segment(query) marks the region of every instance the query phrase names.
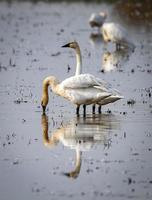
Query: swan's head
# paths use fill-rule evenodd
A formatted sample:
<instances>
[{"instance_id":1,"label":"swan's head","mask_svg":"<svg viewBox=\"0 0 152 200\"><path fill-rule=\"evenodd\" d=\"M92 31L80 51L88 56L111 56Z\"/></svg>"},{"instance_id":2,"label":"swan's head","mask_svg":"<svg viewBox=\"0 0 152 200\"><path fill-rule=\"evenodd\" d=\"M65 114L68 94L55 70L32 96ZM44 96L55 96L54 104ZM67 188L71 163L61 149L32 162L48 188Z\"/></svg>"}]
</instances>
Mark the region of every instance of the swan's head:
<instances>
[{"instance_id":1,"label":"swan's head","mask_svg":"<svg viewBox=\"0 0 152 200\"><path fill-rule=\"evenodd\" d=\"M75 41L73 42L71 42L64 45L61 47L67 47L75 49L79 48L79 46L77 42Z\"/></svg>"},{"instance_id":2,"label":"swan's head","mask_svg":"<svg viewBox=\"0 0 152 200\"><path fill-rule=\"evenodd\" d=\"M41 104L43 111L43 113L45 113L46 107L48 103L49 99L48 90L48 86L51 85L53 87L59 83L57 79L55 78L57 77L51 76L47 77L43 80L43 90L41 100Z\"/></svg>"},{"instance_id":3,"label":"swan's head","mask_svg":"<svg viewBox=\"0 0 152 200\"><path fill-rule=\"evenodd\" d=\"M43 110L43 114L45 114L46 107L48 103L49 99L47 94L42 94L41 103L41 105Z\"/></svg>"}]
</instances>

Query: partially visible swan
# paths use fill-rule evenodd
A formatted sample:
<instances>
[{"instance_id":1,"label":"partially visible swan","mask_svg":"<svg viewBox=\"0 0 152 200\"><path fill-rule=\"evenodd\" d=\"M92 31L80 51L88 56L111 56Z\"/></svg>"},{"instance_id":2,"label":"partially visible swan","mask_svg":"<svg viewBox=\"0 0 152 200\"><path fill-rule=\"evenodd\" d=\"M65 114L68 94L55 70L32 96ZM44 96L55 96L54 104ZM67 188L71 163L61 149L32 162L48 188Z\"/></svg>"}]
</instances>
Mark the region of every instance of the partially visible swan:
<instances>
[{"instance_id":1,"label":"partially visible swan","mask_svg":"<svg viewBox=\"0 0 152 200\"><path fill-rule=\"evenodd\" d=\"M106 22L108 23L104 23L101 28L101 33L102 31L103 38L105 42L112 42L116 44L116 48L119 49L123 47L125 48L129 48L134 49L135 47L134 45L130 40L129 36L124 28L120 25L116 23L110 23Z\"/></svg>"},{"instance_id":2,"label":"partially visible swan","mask_svg":"<svg viewBox=\"0 0 152 200\"><path fill-rule=\"evenodd\" d=\"M104 91L104 88L96 81L95 81L93 76L86 74L80 74L82 75L73 76L64 80L64 81L60 83L54 76L50 76L46 77L43 81L43 88L42 93L41 104L43 109L43 113L45 113L45 110L49 100L48 87L51 86L52 91L56 94L65 98L77 106L76 114L79 115L79 109L80 105L84 105L84 116L86 112L85 105L87 105L95 103L111 95L111 93Z\"/></svg>"},{"instance_id":3,"label":"partially visible swan","mask_svg":"<svg viewBox=\"0 0 152 200\"><path fill-rule=\"evenodd\" d=\"M46 114L43 114L41 120L43 135L43 143L47 148L51 149L60 143L62 144L66 147L70 149L75 150L76 153L75 164L74 170L62 174L72 178L77 178L80 172L82 160L82 152L88 151L96 145L109 145L110 147L109 137L108 139L109 134L107 133L111 133L111 130L116 130L120 129L120 120L116 118L116 116L109 114L96 115L93 117L87 116L86 118L78 117L80 118L75 118L71 120L65 124L62 124L62 126L53 131L49 137L49 127L48 118Z\"/></svg>"},{"instance_id":4,"label":"partially visible swan","mask_svg":"<svg viewBox=\"0 0 152 200\"><path fill-rule=\"evenodd\" d=\"M96 88L102 88L103 91L111 93L107 98L103 98L105 99L104 103L102 100L104 99L94 102L99 105L99 112L101 112L101 105L105 105L113 102L123 98L123 97L117 90L112 88L111 85L100 79L90 74L83 74L83 77L82 82L78 83L81 85L85 86L96 85ZM76 41L72 42L71 42L61 47L69 47L74 49L76 53L76 63L77 61L75 77L79 77L80 75L78 74L82 73L82 60L81 53L79 45ZM69 82L69 80L68 79L68 84L69 86L74 87L73 83L76 84L73 82ZM95 103L93 106L93 113L95 113Z\"/></svg>"},{"instance_id":5,"label":"partially visible swan","mask_svg":"<svg viewBox=\"0 0 152 200\"><path fill-rule=\"evenodd\" d=\"M105 12L101 12L97 14L96 13L92 13L89 19L89 23L92 28L95 27L96 27L100 28L103 24L104 23L106 18L107 18L107 14Z\"/></svg>"}]
</instances>

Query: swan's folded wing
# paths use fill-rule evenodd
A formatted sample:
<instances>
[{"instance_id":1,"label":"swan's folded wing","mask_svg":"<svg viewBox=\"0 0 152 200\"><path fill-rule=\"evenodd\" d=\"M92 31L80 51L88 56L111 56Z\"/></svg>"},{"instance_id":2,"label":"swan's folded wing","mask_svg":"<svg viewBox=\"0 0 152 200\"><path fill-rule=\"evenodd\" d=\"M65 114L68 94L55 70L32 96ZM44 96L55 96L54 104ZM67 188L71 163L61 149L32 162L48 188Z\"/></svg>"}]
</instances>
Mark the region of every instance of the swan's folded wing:
<instances>
[{"instance_id":1,"label":"swan's folded wing","mask_svg":"<svg viewBox=\"0 0 152 200\"><path fill-rule=\"evenodd\" d=\"M111 84L106 82L107 81L101 80L103 79L96 78L96 80L98 84L99 85L104 87L108 90L112 88L112 85Z\"/></svg>"},{"instance_id":2,"label":"swan's folded wing","mask_svg":"<svg viewBox=\"0 0 152 200\"><path fill-rule=\"evenodd\" d=\"M64 80L61 84L60 82L60 86L64 88L64 89L69 88L75 89L80 88L86 88L90 87L99 86L101 85L101 80L99 83L98 79L96 79L93 75L89 74L80 74L82 75L73 76Z\"/></svg>"}]
</instances>

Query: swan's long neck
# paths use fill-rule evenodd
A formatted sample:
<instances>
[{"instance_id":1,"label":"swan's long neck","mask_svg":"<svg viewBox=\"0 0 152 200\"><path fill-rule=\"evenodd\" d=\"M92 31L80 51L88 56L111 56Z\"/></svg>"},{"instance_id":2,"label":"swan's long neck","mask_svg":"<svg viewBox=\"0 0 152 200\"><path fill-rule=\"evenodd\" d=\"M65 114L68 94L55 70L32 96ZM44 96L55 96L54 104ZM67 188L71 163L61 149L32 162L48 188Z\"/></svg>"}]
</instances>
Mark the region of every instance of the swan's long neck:
<instances>
[{"instance_id":1,"label":"swan's long neck","mask_svg":"<svg viewBox=\"0 0 152 200\"><path fill-rule=\"evenodd\" d=\"M56 145L59 140L61 134L60 132L62 131L57 132L50 137L49 138L48 131L48 117L44 114L43 113L41 120L42 127L43 133L43 143L46 147L50 148Z\"/></svg>"},{"instance_id":2,"label":"swan's long neck","mask_svg":"<svg viewBox=\"0 0 152 200\"><path fill-rule=\"evenodd\" d=\"M75 76L80 75L82 72L82 61L81 52L79 47L77 47L76 50L76 61L77 65L76 63L76 69Z\"/></svg>"},{"instance_id":3,"label":"swan's long neck","mask_svg":"<svg viewBox=\"0 0 152 200\"><path fill-rule=\"evenodd\" d=\"M52 76L48 77L44 80L43 85L43 95L44 93L47 97L48 95L48 88L50 84L51 88L52 90L54 90L52 91L56 93L57 87L59 83L59 81L54 77L50 77Z\"/></svg>"},{"instance_id":4,"label":"swan's long neck","mask_svg":"<svg viewBox=\"0 0 152 200\"><path fill-rule=\"evenodd\" d=\"M49 99L48 91L49 81L49 77L48 77L43 81L42 92L42 98L44 95L46 99Z\"/></svg>"},{"instance_id":5,"label":"swan's long neck","mask_svg":"<svg viewBox=\"0 0 152 200\"><path fill-rule=\"evenodd\" d=\"M45 113L45 110L47 105L49 101L49 97L48 90L49 85L51 85L51 87L54 93L58 94L58 87L59 83L55 77L51 76L46 78L45 78L43 82L42 90L42 94L41 103L43 109L43 113Z\"/></svg>"}]
</instances>

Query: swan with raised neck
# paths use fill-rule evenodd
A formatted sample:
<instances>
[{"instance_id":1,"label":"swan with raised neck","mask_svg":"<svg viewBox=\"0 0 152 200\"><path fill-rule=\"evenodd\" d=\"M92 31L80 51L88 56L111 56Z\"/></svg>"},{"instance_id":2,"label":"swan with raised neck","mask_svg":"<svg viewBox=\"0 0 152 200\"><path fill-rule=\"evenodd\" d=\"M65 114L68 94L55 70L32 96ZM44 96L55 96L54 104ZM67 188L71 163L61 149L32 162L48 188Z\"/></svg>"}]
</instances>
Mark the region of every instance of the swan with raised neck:
<instances>
[{"instance_id":1,"label":"swan with raised neck","mask_svg":"<svg viewBox=\"0 0 152 200\"><path fill-rule=\"evenodd\" d=\"M71 42L64 45L61 47L65 47L63 48L68 47L74 49L76 53L76 70L75 74L76 76L81 74L82 72L82 58L80 49L79 44L75 41L73 42Z\"/></svg>"}]
</instances>

